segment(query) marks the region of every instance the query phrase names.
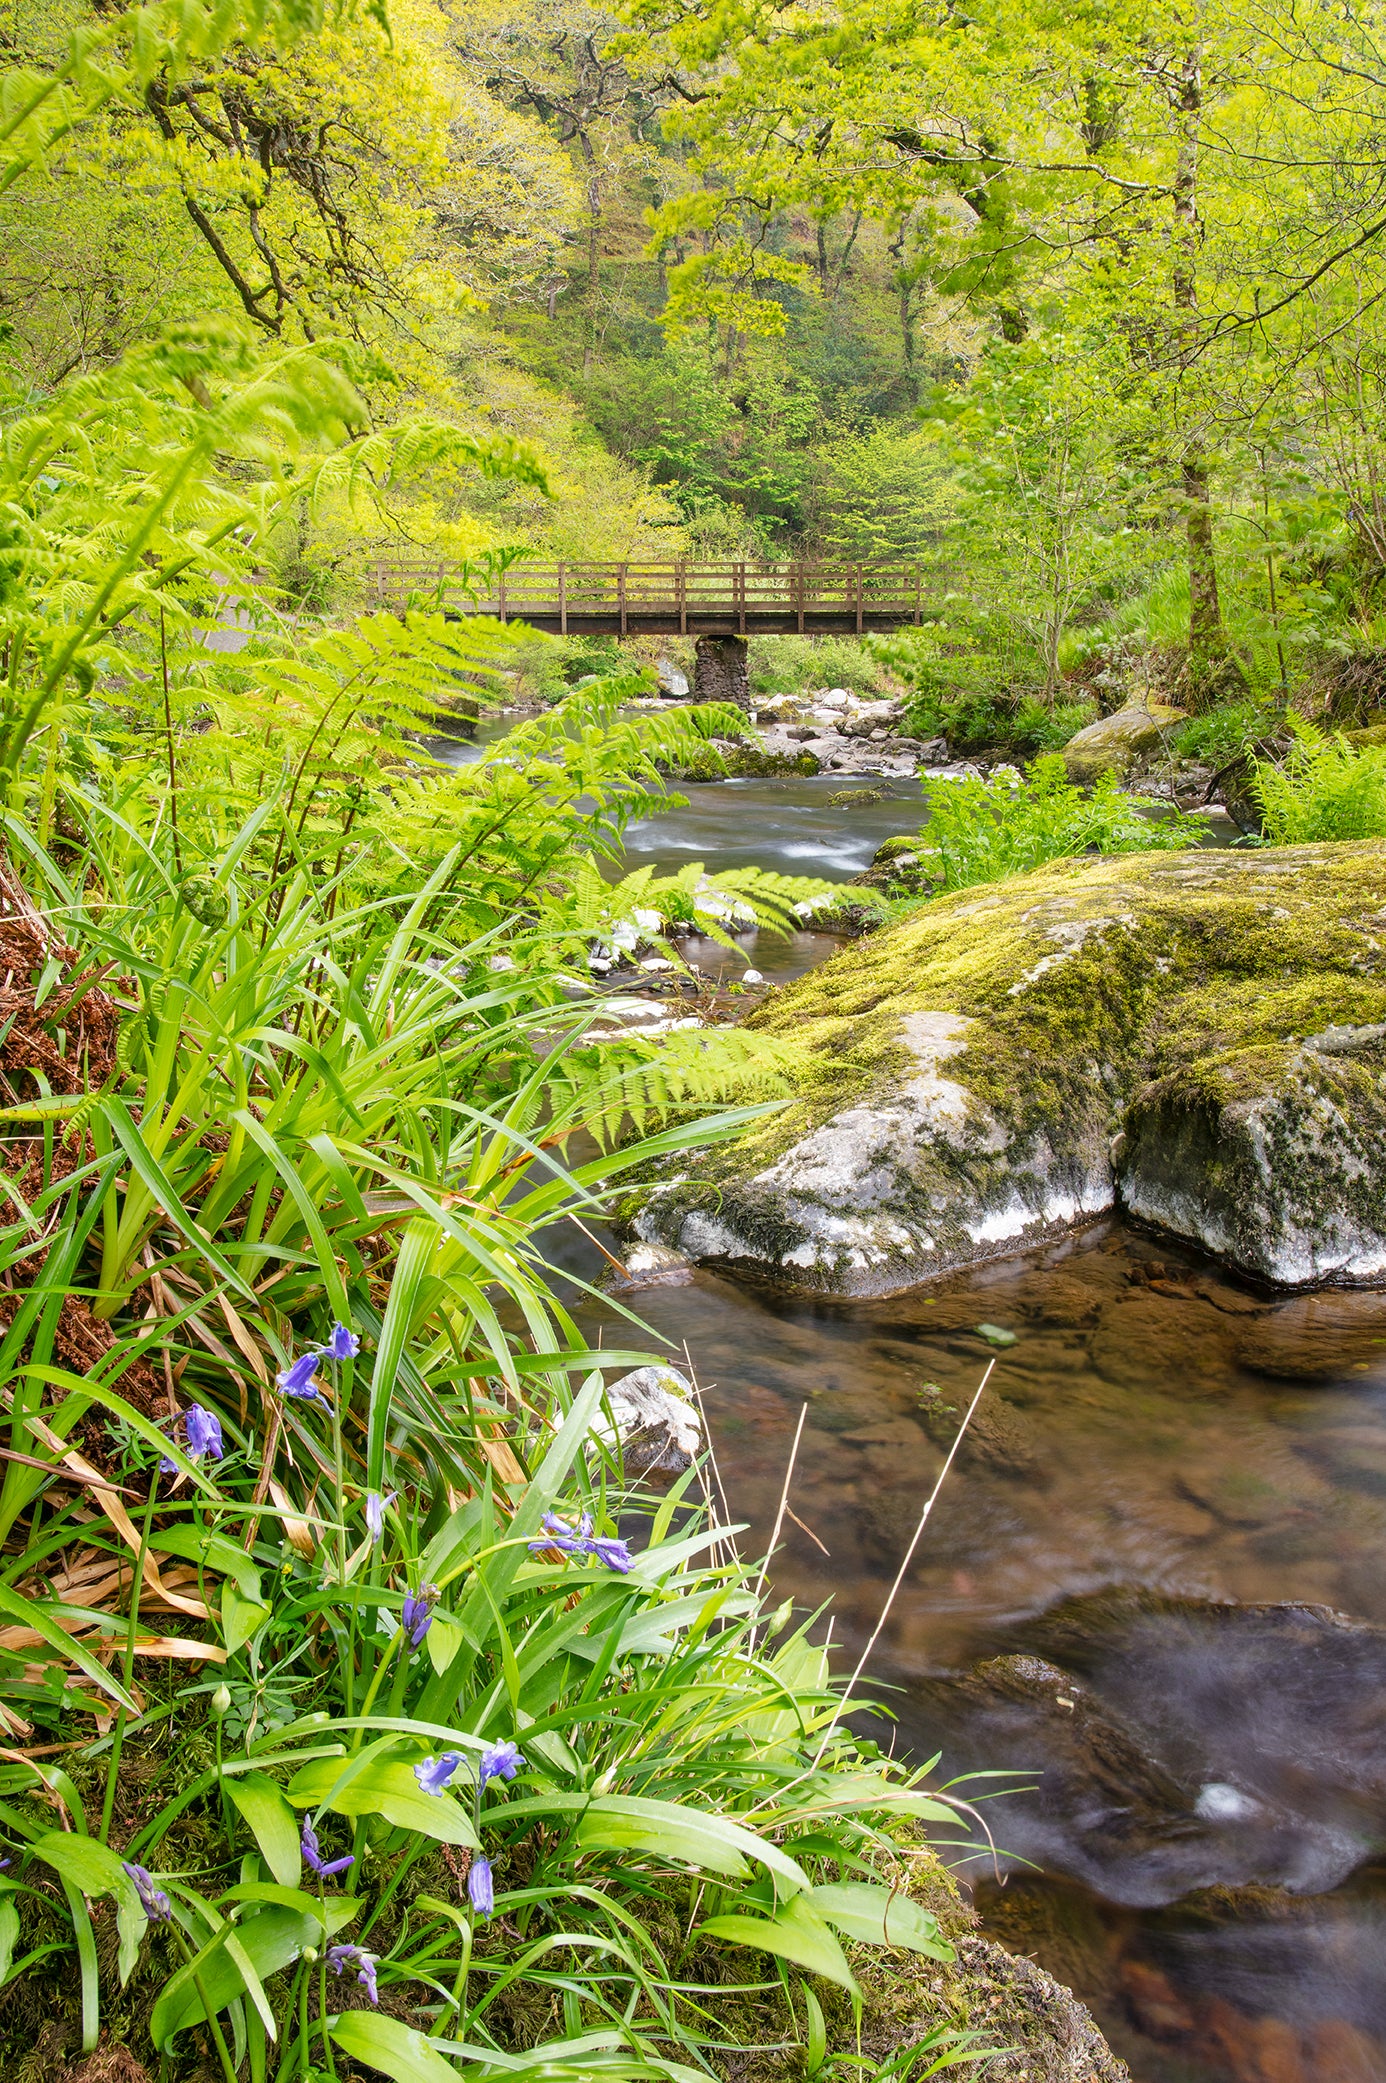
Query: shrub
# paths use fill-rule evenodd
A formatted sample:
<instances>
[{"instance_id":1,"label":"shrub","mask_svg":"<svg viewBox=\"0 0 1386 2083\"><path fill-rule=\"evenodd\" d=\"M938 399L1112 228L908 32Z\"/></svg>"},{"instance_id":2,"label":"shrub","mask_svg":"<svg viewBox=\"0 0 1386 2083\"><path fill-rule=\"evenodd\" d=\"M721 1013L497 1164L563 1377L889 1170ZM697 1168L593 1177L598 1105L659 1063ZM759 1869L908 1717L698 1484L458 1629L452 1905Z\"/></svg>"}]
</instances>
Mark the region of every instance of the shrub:
<instances>
[{"instance_id":1,"label":"shrub","mask_svg":"<svg viewBox=\"0 0 1386 2083\"><path fill-rule=\"evenodd\" d=\"M819 638L790 636L751 638L749 650L749 671L752 690L759 695L798 694L810 688L840 686L854 692L874 692L884 684L882 662L867 645L849 637L829 636Z\"/></svg>"},{"instance_id":2,"label":"shrub","mask_svg":"<svg viewBox=\"0 0 1386 2083\"><path fill-rule=\"evenodd\" d=\"M1088 795L1068 782L1061 756L1050 754L1037 758L1025 779L1012 769L998 768L987 781L973 776L930 784L930 819L924 831L920 858L935 857L941 874L941 888L952 889L997 880L1053 860L1090 851L1107 854L1179 848L1197 844L1203 830L1196 820L1176 815L1157 819L1142 814L1162 807L1124 794L1109 775Z\"/></svg>"},{"instance_id":3,"label":"shrub","mask_svg":"<svg viewBox=\"0 0 1386 2083\"><path fill-rule=\"evenodd\" d=\"M1257 740L1276 735L1283 727L1283 710L1250 700L1223 705L1191 719L1177 727L1172 738L1173 749L1178 756L1201 761L1213 767L1221 767L1235 759Z\"/></svg>"}]
</instances>

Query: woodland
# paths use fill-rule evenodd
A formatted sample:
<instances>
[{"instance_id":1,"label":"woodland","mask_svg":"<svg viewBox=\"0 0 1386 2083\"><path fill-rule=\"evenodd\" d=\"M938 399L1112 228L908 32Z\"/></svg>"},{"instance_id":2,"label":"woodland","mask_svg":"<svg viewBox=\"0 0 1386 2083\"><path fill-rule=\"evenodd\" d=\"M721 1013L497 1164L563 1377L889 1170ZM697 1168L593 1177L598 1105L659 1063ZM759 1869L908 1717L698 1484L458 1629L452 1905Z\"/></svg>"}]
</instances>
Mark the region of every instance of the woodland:
<instances>
[{"instance_id":1,"label":"woodland","mask_svg":"<svg viewBox=\"0 0 1386 2083\"><path fill-rule=\"evenodd\" d=\"M790 932L831 886L771 869L628 871L623 837L680 774L722 774L752 724L727 705L653 702L655 649L377 603L372 564L398 549L449 562L482 586L526 559L907 565L924 574L921 626L881 637L752 639L751 686L766 698L828 684L897 702L917 735L1005 763L939 797L934 889L947 891L1078 856L1188 847L1193 821L1142 822L1112 780L1080 791L1057 759L1076 732L1135 701L1172 706L1177 757L1242 774L1268 839L1310 844L1386 837L1385 40L1373 11L1276 0L958 7L929 0L637 0L611 13L570 0L0 0L0 1437L0 2064L8 2083L328 2079L917 2078L1012 2058L969 1979L966 1924L940 1854L973 1834L968 1800L847 1722L858 1681L739 1541L716 1470L695 1454L662 1490L624 1461L611 1382L655 1357L638 1317L598 1350L552 1239L600 1221L632 1182L762 1126L814 1077L790 1022L678 1021L657 1036L602 1026L591 980L622 947L677 964L679 933ZM858 894L876 927L918 914L931 889L893 884ZM432 755L500 706L519 718L474 761Z\"/></svg>"}]
</instances>

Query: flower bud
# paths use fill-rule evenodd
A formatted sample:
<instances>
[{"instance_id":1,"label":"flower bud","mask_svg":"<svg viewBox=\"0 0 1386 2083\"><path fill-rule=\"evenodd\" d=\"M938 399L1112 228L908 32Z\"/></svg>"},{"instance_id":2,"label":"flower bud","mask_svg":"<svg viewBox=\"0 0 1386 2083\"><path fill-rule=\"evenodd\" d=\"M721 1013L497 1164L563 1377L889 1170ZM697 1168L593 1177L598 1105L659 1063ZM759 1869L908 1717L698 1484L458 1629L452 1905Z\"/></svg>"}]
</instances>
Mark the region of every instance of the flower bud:
<instances>
[{"instance_id":1,"label":"flower bud","mask_svg":"<svg viewBox=\"0 0 1386 2083\"><path fill-rule=\"evenodd\" d=\"M218 1686L211 1696L210 1707L212 1715L219 1719L225 1716L232 1704L231 1692L225 1683Z\"/></svg>"}]
</instances>

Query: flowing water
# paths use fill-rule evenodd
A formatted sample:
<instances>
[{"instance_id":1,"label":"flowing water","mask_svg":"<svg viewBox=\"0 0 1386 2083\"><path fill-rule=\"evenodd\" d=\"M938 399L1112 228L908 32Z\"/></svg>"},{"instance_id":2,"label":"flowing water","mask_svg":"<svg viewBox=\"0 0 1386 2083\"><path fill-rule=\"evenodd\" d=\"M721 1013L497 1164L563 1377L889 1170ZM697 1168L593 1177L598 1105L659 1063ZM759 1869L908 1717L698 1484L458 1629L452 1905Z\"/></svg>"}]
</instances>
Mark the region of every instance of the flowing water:
<instances>
[{"instance_id":1,"label":"flowing water","mask_svg":"<svg viewBox=\"0 0 1386 2083\"><path fill-rule=\"evenodd\" d=\"M876 1732L920 1762L942 1751L938 1777L968 1780L995 1845L954 1854L988 1926L1082 1994L1141 2083L1366 2083L1386 2078L1386 1986L1381 1973L1386 1831L1386 1296L1336 1293L1290 1299L1248 1289L1184 1250L1108 1220L1041 1254L961 1272L894 1298L857 1303L794 1295L696 1270L621 1297L700 1380L722 1482L750 1553L768 1544L800 1411L805 1419L773 1581L809 1610L831 1598L834 1639L853 1661L876 1623L960 1415L992 1356L996 1371L881 1635L870 1678L893 1718ZM887 834L918 822L918 799L831 811L816 783L719 783L632 833L632 858L766 866L842 877ZM634 1342L613 1301L583 1310L593 1335ZM783 949L781 975L809 965L820 948ZM770 975L772 945L762 937L753 958ZM1013 1335L994 1348L978 1324Z\"/></svg>"}]
</instances>

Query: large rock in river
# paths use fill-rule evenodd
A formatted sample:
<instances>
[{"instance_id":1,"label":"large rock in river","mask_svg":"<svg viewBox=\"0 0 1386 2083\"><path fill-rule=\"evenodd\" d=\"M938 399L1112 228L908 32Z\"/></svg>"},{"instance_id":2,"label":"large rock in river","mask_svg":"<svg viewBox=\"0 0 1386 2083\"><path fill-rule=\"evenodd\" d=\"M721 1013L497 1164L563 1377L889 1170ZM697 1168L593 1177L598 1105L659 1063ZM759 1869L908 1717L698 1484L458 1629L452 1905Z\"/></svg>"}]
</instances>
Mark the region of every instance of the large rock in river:
<instances>
[{"instance_id":1,"label":"large rock in river","mask_svg":"<svg viewBox=\"0 0 1386 2083\"><path fill-rule=\"evenodd\" d=\"M787 1109L653 1189L633 1221L640 1235L686 1253L839 1293L885 1293L956 1266L1029 1247L1115 1205L1203 1247L1245 1272L1283 1285L1386 1280L1386 844L1366 842L1272 850L1159 854L1057 863L1023 877L958 893L863 941L776 995L751 1021L791 1049L796 1097Z\"/></svg>"},{"instance_id":2,"label":"large rock in river","mask_svg":"<svg viewBox=\"0 0 1386 2083\"><path fill-rule=\"evenodd\" d=\"M1063 756L1070 780L1087 785L1110 773L1120 779L1138 762L1161 750L1173 728L1188 720L1185 713L1155 700L1137 700L1081 729L1064 747Z\"/></svg>"}]
</instances>

